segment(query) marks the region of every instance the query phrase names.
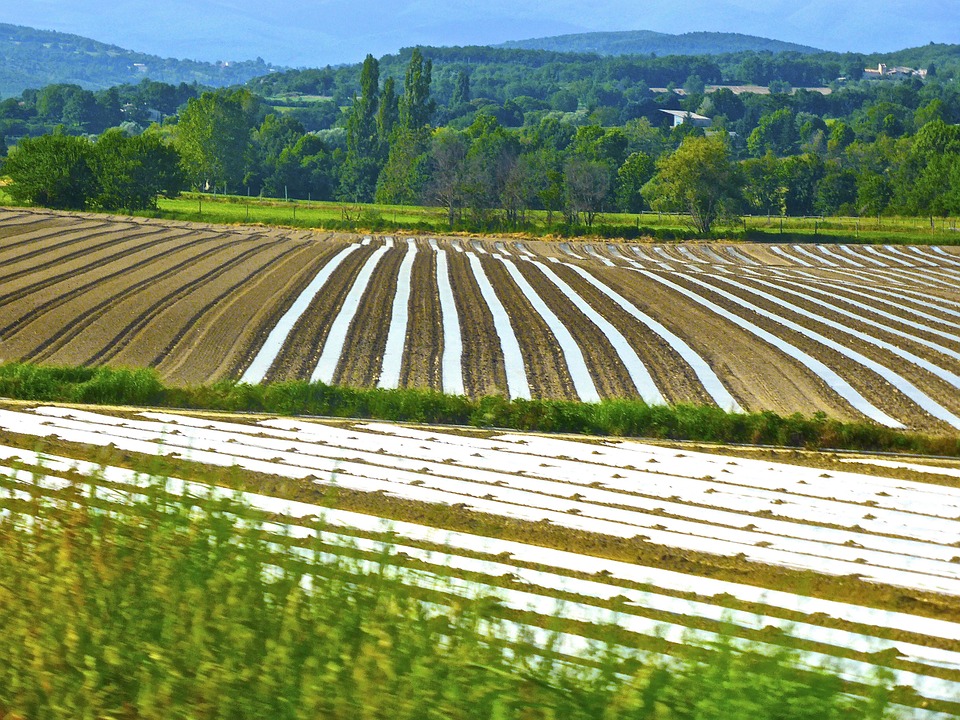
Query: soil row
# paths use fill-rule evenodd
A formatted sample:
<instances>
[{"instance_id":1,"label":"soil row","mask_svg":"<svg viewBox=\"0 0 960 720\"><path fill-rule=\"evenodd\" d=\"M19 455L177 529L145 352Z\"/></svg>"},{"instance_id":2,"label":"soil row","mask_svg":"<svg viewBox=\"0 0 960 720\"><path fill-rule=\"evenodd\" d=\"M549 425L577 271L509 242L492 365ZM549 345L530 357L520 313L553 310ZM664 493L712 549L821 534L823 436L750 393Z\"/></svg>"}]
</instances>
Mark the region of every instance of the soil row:
<instances>
[{"instance_id":1,"label":"soil row","mask_svg":"<svg viewBox=\"0 0 960 720\"><path fill-rule=\"evenodd\" d=\"M671 280L732 313L742 317L811 356L816 358L835 371L876 407L912 427L934 426L941 430L949 429L946 425L934 419L880 376L837 351L823 345L797 332L747 309L720 295L691 282L682 276L672 275ZM885 351L855 340L833 337L840 343L874 359L889 368L902 368L905 362ZM792 316L791 320L823 335L833 331L806 318ZM765 305L760 299L749 297L752 304L783 316L789 314L781 309ZM941 385L939 391L931 396L937 399L946 389ZM784 356L778 352L782 362Z\"/></svg>"},{"instance_id":2,"label":"soil row","mask_svg":"<svg viewBox=\"0 0 960 720\"><path fill-rule=\"evenodd\" d=\"M336 270L293 328L284 345L266 376L266 381L271 382L309 379L323 350L326 339L332 325L340 311L358 273L365 262L376 251L376 246L371 245L358 249L349 255Z\"/></svg>"},{"instance_id":3,"label":"soil row","mask_svg":"<svg viewBox=\"0 0 960 720\"><path fill-rule=\"evenodd\" d=\"M340 359L333 377L334 384L343 384L361 387L370 387L375 385L380 377L384 351L390 326L399 270L406 252L406 244L389 249L380 260L370 281L364 290L347 334L344 346L340 349Z\"/></svg>"},{"instance_id":4,"label":"soil row","mask_svg":"<svg viewBox=\"0 0 960 720\"><path fill-rule=\"evenodd\" d=\"M412 267L408 323L404 348L404 358L400 376L400 386L408 388L429 388L438 391L442 390L442 358L444 343L440 302L437 280L436 254L430 249L421 247Z\"/></svg>"},{"instance_id":5,"label":"soil row","mask_svg":"<svg viewBox=\"0 0 960 720\"><path fill-rule=\"evenodd\" d=\"M59 329L33 351L30 356L37 360L63 364L92 364L105 352L110 351L111 343L123 341L125 335L137 331L141 318L148 317L164 304L172 301L179 292L258 251L259 245L247 243L217 243L207 251L196 255L188 251L171 257L168 265L150 265L131 278L124 278L115 283L106 283L47 314L60 318ZM38 322L50 326L50 317L43 317ZM151 328L150 332L160 336L162 328Z\"/></svg>"},{"instance_id":6,"label":"soil row","mask_svg":"<svg viewBox=\"0 0 960 720\"><path fill-rule=\"evenodd\" d=\"M230 273L231 278L250 269L250 274L238 279L236 284L223 287L221 283L205 288L204 292L183 299L169 310L171 314L170 324L180 329L150 361L163 377L174 383L193 384L240 376L249 364L277 321L330 257L342 248L342 244L334 242L291 240L276 245L269 258L263 258L263 264L247 263Z\"/></svg>"}]
</instances>

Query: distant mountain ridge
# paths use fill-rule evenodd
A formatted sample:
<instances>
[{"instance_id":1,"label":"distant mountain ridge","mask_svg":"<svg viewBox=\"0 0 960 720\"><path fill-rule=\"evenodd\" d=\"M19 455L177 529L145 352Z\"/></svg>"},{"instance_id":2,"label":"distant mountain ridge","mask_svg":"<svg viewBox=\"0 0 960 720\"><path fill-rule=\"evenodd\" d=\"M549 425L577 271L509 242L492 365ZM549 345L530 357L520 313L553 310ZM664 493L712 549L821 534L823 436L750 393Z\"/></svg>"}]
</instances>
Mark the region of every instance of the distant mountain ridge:
<instances>
[{"instance_id":1,"label":"distant mountain ridge","mask_svg":"<svg viewBox=\"0 0 960 720\"><path fill-rule=\"evenodd\" d=\"M216 63L166 58L125 49L76 35L0 23L0 97L17 96L26 88L37 88L56 83L72 83L92 91L126 83L137 83L146 78L174 84L185 82L219 87L247 82L251 78L267 74L272 68L260 58L250 61Z\"/></svg>"},{"instance_id":2,"label":"distant mountain ridge","mask_svg":"<svg viewBox=\"0 0 960 720\"><path fill-rule=\"evenodd\" d=\"M629 55L712 55L746 51L793 52L808 54L824 52L818 48L787 42L737 33L707 32L694 32L674 34L640 30L631 31L578 33L505 42L496 47L516 49L545 50L559 52L592 53L604 56Z\"/></svg>"}]
</instances>

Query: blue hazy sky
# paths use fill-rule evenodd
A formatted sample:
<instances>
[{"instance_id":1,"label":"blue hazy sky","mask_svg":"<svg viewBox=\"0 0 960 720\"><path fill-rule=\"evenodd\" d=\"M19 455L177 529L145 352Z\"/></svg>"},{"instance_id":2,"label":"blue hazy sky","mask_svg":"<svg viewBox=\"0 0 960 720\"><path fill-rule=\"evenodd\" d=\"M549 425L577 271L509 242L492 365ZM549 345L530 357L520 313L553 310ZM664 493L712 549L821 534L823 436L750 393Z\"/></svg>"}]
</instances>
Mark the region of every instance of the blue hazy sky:
<instances>
[{"instance_id":1,"label":"blue hazy sky","mask_svg":"<svg viewBox=\"0 0 960 720\"><path fill-rule=\"evenodd\" d=\"M317 66L358 61L368 52L380 56L406 46L492 44L504 41L586 31L642 30L676 33L702 30L746 33L833 50L886 51L936 42L960 42L960 0L593 0L482 0L476 3L459 0L304 0L157 0L152 3L130 0L8 0L0 10L0 21L82 35L130 49L170 57L205 60L263 58L269 62L294 66Z\"/></svg>"}]
</instances>

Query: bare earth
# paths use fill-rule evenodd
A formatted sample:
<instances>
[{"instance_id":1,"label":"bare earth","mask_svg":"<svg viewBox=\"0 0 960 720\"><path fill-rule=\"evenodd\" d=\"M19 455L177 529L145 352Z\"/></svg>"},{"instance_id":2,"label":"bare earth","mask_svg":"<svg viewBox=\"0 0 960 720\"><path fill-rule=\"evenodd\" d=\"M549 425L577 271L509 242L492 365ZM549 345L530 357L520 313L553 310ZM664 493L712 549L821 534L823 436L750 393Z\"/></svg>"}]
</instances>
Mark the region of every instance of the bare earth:
<instances>
[{"instance_id":1,"label":"bare earth","mask_svg":"<svg viewBox=\"0 0 960 720\"><path fill-rule=\"evenodd\" d=\"M909 427L950 432L950 422L936 419L875 372L822 343L722 296L727 293L854 351L897 374L952 413L960 416L960 253L955 249L909 248L808 245L588 243L437 238L447 257L463 341L463 377L468 395L503 394L507 386L503 355L490 311L477 287L467 255L476 254L508 313L534 397L568 399L577 397L563 352L547 324L495 254L512 263L573 336L602 398L638 396L628 370L604 333L577 305L588 306L622 333L669 402L711 403L711 398L679 351L570 269L577 265L680 337L713 369L744 409L809 414L820 411L845 420L863 417L818 375L782 351L642 272L668 281L736 315L826 364L873 404ZM334 254L361 238L320 232L218 226L21 209L0 209L0 359L59 364L153 366L168 383L191 384L241 376L279 319ZM373 387L379 378L400 267L407 245L401 241L386 253L364 292L340 355L335 382ZM444 346L435 253L425 238L417 238L400 386L442 389L441 360ZM384 240L376 236L345 259L297 322L267 375L268 381L309 378L358 271ZM541 261L577 295L570 297L529 260ZM888 344L883 349L845 330Z\"/></svg>"}]
</instances>

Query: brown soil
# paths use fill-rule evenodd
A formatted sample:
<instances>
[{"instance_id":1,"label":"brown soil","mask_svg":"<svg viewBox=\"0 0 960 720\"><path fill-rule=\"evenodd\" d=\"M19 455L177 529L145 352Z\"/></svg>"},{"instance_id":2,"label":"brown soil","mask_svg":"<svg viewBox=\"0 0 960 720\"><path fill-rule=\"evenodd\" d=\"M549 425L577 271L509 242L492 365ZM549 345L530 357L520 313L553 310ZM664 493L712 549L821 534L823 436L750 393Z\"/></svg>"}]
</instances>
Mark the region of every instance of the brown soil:
<instances>
[{"instance_id":1,"label":"brown soil","mask_svg":"<svg viewBox=\"0 0 960 720\"><path fill-rule=\"evenodd\" d=\"M503 355L498 341L492 314L483 298L465 253L450 250L447 257L451 286L457 307L463 345L462 363L465 392L470 396L507 395L507 383Z\"/></svg>"},{"instance_id":2,"label":"brown soil","mask_svg":"<svg viewBox=\"0 0 960 720\"><path fill-rule=\"evenodd\" d=\"M750 411L771 410L780 414L825 412L830 416L848 420L859 419L860 415L828 388L822 380L803 366L754 336L672 290L628 270L605 268L594 273L642 311L654 317L683 340L701 356L727 386L745 409Z\"/></svg>"},{"instance_id":3,"label":"brown soil","mask_svg":"<svg viewBox=\"0 0 960 720\"><path fill-rule=\"evenodd\" d=\"M376 249L375 244L352 252L337 269L322 290L315 298L292 330L287 343L278 355L265 379L272 382L309 379L323 350L325 340L333 323L338 315L358 273L365 262Z\"/></svg>"},{"instance_id":4,"label":"brown soil","mask_svg":"<svg viewBox=\"0 0 960 720\"><path fill-rule=\"evenodd\" d=\"M522 354L532 397L576 400L577 396L561 348L547 325L511 278L500 261L484 255L479 257L483 268L504 307L509 318Z\"/></svg>"},{"instance_id":5,"label":"brown soil","mask_svg":"<svg viewBox=\"0 0 960 720\"><path fill-rule=\"evenodd\" d=\"M360 299L358 307L345 339L337 369L333 377L334 384L343 384L364 387L374 386L379 378L391 319L399 269L406 252L405 243L390 250L381 258Z\"/></svg>"},{"instance_id":6,"label":"brown soil","mask_svg":"<svg viewBox=\"0 0 960 720\"><path fill-rule=\"evenodd\" d=\"M178 336L151 361L166 380L175 383L193 384L230 377L239 377L248 366L277 322L321 268L343 245L337 242L308 242L289 240L285 244L293 250L268 267L258 268L251 279L235 290L210 299L189 321L181 324Z\"/></svg>"},{"instance_id":7,"label":"brown soil","mask_svg":"<svg viewBox=\"0 0 960 720\"><path fill-rule=\"evenodd\" d=\"M516 266L548 306L558 317L573 337L584 356L585 361L598 392L603 397L637 397L637 391L624 364L602 331L579 310L573 304L552 281L548 279L536 268L529 263L519 261Z\"/></svg>"},{"instance_id":8,"label":"brown soil","mask_svg":"<svg viewBox=\"0 0 960 720\"><path fill-rule=\"evenodd\" d=\"M115 234L105 242L75 250L61 255L57 252L52 259L40 262L33 258L21 259L6 266L9 272L0 279L5 289L11 289L0 296L0 304L4 304L44 289L66 278L75 278L85 273L100 280L114 268L121 267L120 260L148 249L161 247L172 240L182 238L187 234L182 231L154 231L147 234Z\"/></svg>"},{"instance_id":9,"label":"brown soil","mask_svg":"<svg viewBox=\"0 0 960 720\"><path fill-rule=\"evenodd\" d=\"M175 344L186 328L190 327L202 311L245 287L255 274L267 271L301 248L297 245L273 242L246 251L234 261L223 264L198 279L157 298L151 306L107 343L102 353L94 356L93 362L129 366L155 366L163 356L165 348ZM222 346L210 346L211 351L222 353L227 349Z\"/></svg>"},{"instance_id":10,"label":"brown soil","mask_svg":"<svg viewBox=\"0 0 960 720\"><path fill-rule=\"evenodd\" d=\"M61 364L92 364L112 343L121 341L127 332L136 332L140 317L152 315L165 304L175 299L180 292L208 278L215 278L223 267L230 267L257 252L258 246L251 242L217 242L209 252L187 258L168 267L149 267L129 285L105 284L61 307L53 314L66 319L57 331L30 353L34 359ZM162 328L153 327L149 330L160 341ZM44 317L40 322L50 322Z\"/></svg>"},{"instance_id":11,"label":"brown soil","mask_svg":"<svg viewBox=\"0 0 960 720\"><path fill-rule=\"evenodd\" d=\"M442 319L437 281L436 253L432 249L420 247L412 269L408 323L404 351L404 359L400 377L400 386L410 388L430 388L438 391L442 390L442 369L443 337Z\"/></svg>"},{"instance_id":12,"label":"brown soil","mask_svg":"<svg viewBox=\"0 0 960 720\"><path fill-rule=\"evenodd\" d=\"M700 383L692 369L666 341L621 309L606 296L583 280L575 272L552 263L551 268L571 286L598 312L602 315L621 332L641 359L660 391L669 402L678 403L713 404L713 400Z\"/></svg>"},{"instance_id":13,"label":"brown soil","mask_svg":"<svg viewBox=\"0 0 960 720\"><path fill-rule=\"evenodd\" d=\"M122 295L135 292L139 284L155 280L158 273L173 274L193 263L197 257L197 244L203 249L199 256L217 252L218 244L212 239L201 240L196 239L189 242L173 241L159 253L155 249L149 248L115 264L111 263L74 276L66 276L60 281L6 305L0 315L0 335L4 335L4 347L10 357L29 358L60 337L71 332L71 325L76 318L102 309Z\"/></svg>"},{"instance_id":14,"label":"brown soil","mask_svg":"<svg viewBox=\"0 0 960 720\"><path fill-rule=\"evenodd\" d=\"M687 282L684 277L674 276L673 280L733 313L737 314L819 360L834 370L875 406L911 427L933 426L940 430L948 429L941 423L933 419L881 377L870 370L852 361L836 351L746 309L697 285ZM877 358L882 354L886 359L880 362L888 367L899 368L905 361L876 348ZM874 347L855 340L841 344L869 356L868 348ZM823 334L823 327L804 318L793 317L797 323ZM787 314L759 299L751 297L749 301L758 306L763 307L782 316Z\"/></svg>"}]
</instances>

